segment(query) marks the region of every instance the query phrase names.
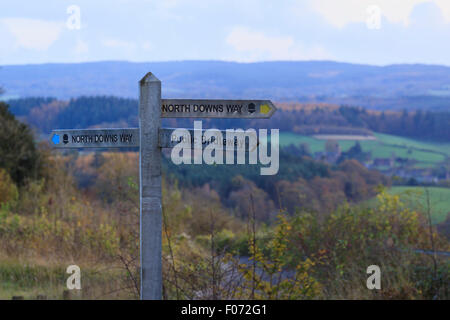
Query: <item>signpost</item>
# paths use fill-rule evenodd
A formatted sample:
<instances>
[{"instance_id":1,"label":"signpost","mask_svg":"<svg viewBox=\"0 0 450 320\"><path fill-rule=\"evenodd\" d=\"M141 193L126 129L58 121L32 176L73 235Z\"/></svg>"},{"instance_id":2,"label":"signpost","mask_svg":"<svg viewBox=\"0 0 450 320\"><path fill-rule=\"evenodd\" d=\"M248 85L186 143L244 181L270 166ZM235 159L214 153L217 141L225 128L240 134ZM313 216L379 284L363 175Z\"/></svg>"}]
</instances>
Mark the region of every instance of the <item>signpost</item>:
<instances>
[{"instance_id":1,"label":"signpost","mask_svg":"<svg viewBox=\"0 0 450 320\"><path fill-rule=\"evenodd\" d=\"M140 135L139 128L121 128L117 129L84 129L62 130L52 130L51 143L54 148L68 149L87 148L116 148L139 147L140 143ZM179 137L174 134L175 128L159 128L158 146L161 148L172 148L176 145L181 142ZM247 152L252 150L258 146L256 133L253 137L257 144L250 144L251 140L246 140L242 141L235 139L231 143L229 140L216 142L223 147L223 150L243 150ZM191 149L203 148L216 141L209 139L204 139L205 130L186 129L191 139L190 144ZM195 143L194 139L198 134L203 138L199 144ZM217 130L224 138L227 134L226 130Z\"/></svg>"},{"instance_id":2,"label":"signpost","mask_svg":"<svg viewBox=\"0 0 450 320\"><path fill-rule=\"evenodd\" d=\"M251 133L247 134L253 139L245 139L245 137L236 137L231 140L227 137L227 130L210 129L207 131L214 132L218 132L224 138L220 141L215 141L215 139L204 137L207 130L187 129L188 137L184 136L180 137L175 134L176 129L162 128L159 132L159 146L162 148L172 148L179 143L183 142L189 145L191 149L202 149L211 144L215 143L221 147L225 151L242 151L246 152L253 151L259 144L256 133ZM190 141L187 141L189 137ZM197 137L199 140L197 143Z\"/></svg>"},{"instance_id":3,"label":"signpost","mask_svg":"<svg viewBox=\"0 0 450 320\"><path fill-rule=\"evenodd\" d=\"M183 99L162 99L161 116L164 118L237 118L258 119L270 118L276 110L276 108L270 100L205 100Z\"/></svg>"},{"instance_id":4,"label":"signpost","mask_svg":"<svg viewBox=\"0 0 450 320\"><path fill-rule=\"evenodd\" d=\"M122 129L91 129L69 130L53 130L51 139L52 145L56 148L102 148L139 147L139 128L126 128Z\"/></svg>"},{"instance_id":5,"label":"signpost","mask_svg":"<svg viewBox=\"0 0 450 320\"><path fill-rule=\"evenodd\" d=\"M162 298L162 213L161 190L161 148L171 148L181 141L172 133L177 129L161 128L161 118L236 118L259 119L270 118L276 110L275 106L268 100L201 100L179 99L161 99L161 82L150 72L140 80L139 115L139 128L103 129L53 130L50 139L51 145L56 148L120 148L139 147L140 179L140 238L141 270L141 299L157 300ZM203 140L199 143L190 143L191 149L202 148L211 143L219 143L225 150L245 147L245 151L253 150L258 144L256 136L255 139L246 140L242 142L236 141L230 145L225 141ZM204 130L187 129L190 137L195 137L199 134L203 135ZM219 130L224 137L227 132ZM257 141L255 145L250 141Z\"/></svg>"}]
</instances>

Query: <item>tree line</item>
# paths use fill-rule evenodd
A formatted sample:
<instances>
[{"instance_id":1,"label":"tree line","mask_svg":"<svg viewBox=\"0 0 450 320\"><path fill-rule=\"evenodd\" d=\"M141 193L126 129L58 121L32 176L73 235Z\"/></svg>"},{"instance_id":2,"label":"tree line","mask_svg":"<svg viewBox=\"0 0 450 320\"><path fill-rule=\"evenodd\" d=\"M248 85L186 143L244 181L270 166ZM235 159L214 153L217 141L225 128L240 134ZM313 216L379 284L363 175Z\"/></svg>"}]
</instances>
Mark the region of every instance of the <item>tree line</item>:
<instances>
[{"instance_id":1,"label":"tree line","mask_svg":"<svg viewBox=\"0 0 450 320\"><path fill-rule=\"evenodd\" d=\"M271 119L259 120L223 119L203 119L204 127L230 128L234 127L275 128L285 131L309 134L307 129L326 128L333 128L342 134L342 130L346 130L351 134L365 133L371 131L427 140L444 141L450 141L450 112L442 111L438 112L417 110L418 111L388 112L381 112L368 110L360 107L346 106L332 108L327 105L309 105L295 103L291 104L281 104L279 109ZM138 126L138 101L134 99L129 99L110 96L98 96L96 97L81 97L72 99L68 101L60 101L53 98L26 98L9 100L8 103L11 107L11 112L17 116L21 116L29 123L44 133L54 128L84 128L101 125L118 126ZM192 126L192 119L164 119L163 124L167 126L188 127Z\"/></svg>"}]
</instances>

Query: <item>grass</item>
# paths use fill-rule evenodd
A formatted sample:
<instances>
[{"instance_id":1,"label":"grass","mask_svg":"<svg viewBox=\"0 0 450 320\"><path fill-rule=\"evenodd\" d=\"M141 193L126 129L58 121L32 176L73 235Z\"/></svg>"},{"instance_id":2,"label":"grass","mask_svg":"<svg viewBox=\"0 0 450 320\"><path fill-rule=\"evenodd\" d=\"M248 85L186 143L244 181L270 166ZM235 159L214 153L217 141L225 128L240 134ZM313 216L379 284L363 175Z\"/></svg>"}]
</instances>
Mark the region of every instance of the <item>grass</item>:
<instances>
[{"instance_id":1,"label":"grass","mask_svg":"<svg viewBox=\"0 0 450 320\"><path fill-rule=\"evenodd\" d=\"M432 223L437 224L443 222L450 211L450 188L434 187L429 187L430 198L432 217ZM400 195L401 200L408 204L409 207L422 211L426 210L426 195L424 187L404 186L393 186L387 192L393 195Z\"/></svg>"},{"instance_id":2,"label":"grass","mask_svg":"<svg viewBox=\"0 0 450 320\"><path fill-rule=\"evenodd\" d=\"M20 296L27 300L30 299L36 299L40 294L51 300L58 300L63 299L63 292L67 290L66 283L67 279L70 275L66 273L66 266L60 265L37 264L36 262L29 262L6 259L0 260L0 300L10 300L15 296ZM101 268L101 270L95 269L91 267L81 267L81 280L82 290L70 290L71 299L115 299L119 298L124 299L133 299L132 295L123 290L117 290L120 286L118 279L123 278L123 271L115 269Z\"/></svg>"},{"instance_id":3,"label":"grass","mask_svg":"<svg viewBox=\"0 0 450 320\"><path fill-rule=\"evenodd\" d=\"M384 134L375 133L377 140L365 140L359 141L364 152L371 152L372 158L389 158L393 153L397 157L412 159L417 160L416 168L428 168L435 167L437 164L445 161L446 157L450 157L450 143L429 143L407 138ZM310 136L306 136L288 132L280 133L280 145L285 146L292 144L299 145L303 143L307 143L312 153L320 151L324 151L326 141L317 139ZM354 145L356 141L348 140L338 140L340 146L342 151L346 151Z\"/></svg>"}]
</instances>

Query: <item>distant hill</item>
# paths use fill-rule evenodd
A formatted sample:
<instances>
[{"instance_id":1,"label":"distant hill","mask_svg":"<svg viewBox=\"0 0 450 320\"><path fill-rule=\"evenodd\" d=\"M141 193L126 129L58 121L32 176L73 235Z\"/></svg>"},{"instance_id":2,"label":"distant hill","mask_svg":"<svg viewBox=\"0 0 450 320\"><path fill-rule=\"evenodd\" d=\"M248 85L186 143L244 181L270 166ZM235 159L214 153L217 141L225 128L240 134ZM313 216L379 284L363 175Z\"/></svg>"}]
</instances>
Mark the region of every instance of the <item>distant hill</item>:
<instances>
[{"instance_id":1,"label":"distant hill","mask_svg":"<svg viewBox=\"0 0 450 320\"><path fill-rule=\"evenodd\" d=\"M190 61L139 63L112 61L104 62L3 66L0 70L0 85L6 90L5 97L55 97L61 99L83 96L110 95L131 98L138 98L138 81L146 72L151 71L163 82L163 97L208 98L268 98L278 102L291 101L358 105L374 109L428 109L444 111L450 110L450 67L431 65L406 65L374 66L324 61L241 63L214 61Z\"/></svg>"}]
</instances>

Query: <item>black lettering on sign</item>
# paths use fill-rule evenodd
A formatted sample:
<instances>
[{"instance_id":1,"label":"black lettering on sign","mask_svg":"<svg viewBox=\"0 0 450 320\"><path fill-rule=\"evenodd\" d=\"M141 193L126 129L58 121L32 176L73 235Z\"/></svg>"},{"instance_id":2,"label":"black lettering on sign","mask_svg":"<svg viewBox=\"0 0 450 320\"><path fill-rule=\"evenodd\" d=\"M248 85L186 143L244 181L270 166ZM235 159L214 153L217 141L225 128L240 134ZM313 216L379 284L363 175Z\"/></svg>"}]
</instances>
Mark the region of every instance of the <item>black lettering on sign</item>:
<instances>
[{"instance_id":1,"label":"black lettering on sign","mask_svg":"<svg viewBox=\"0 0 450 320\"><path fill-rule=\"evenodd\" d=\"M210 104L202 104L200 105L193 105L193 112L205 112L209 113L216 112L223 112L223 105L219 104L218 105Z\"/></svg>"},{"instance_id":2,"label":"black lettering on sign","mask_svg":"<svg viewBox=\"0 0 450 320\"><path fill-rule=\"evenodd\" d=\"M197 105L199 104L187 105L183 104L181 105L163 104L160 110L164 113L182 113L186 112L187 113L193 111L191 112L220 113L224 111L224 106L221 104L203 104Z\"/></svg>"},{"instance_id":3,"label":"black lettering on sign","mask_svg":"<svg viewBox=\"0 0 450 320\"><path fill-rule=\"evenodd\" d=\"M120 141L124 143L130 143L132 140L132 134L121 134L120 137Z\"/></svg>"},{"instance_id":4,"label":"black lettering on sign","mask_svg":"<svg viewBox=\"0 0 450 320\"><path fill-rule=\"evenodd\" d=\"M190 105L181 104L181 105L176 104L176 105L171 104L167 105L168 104L162 104L161 111L164 113L178 112L179 113L186 112L190 112Z\"/></svg>"},{"instance_id":5,"label":"black lettering on sign","mask_svg":"<svg viewBox=\"0 0 450 320\"><path fill-rule=\"evenodd\" d=\"M89 135L73 135L72 138L72 143L92 143L94 141L94 137Z\"/></svg>"},{"instance_id":6,"label":"black lettering on sign","mask_svg":"<svg viewBox=\"0 0 450 320\"><path fill-rule=\"evenodd\" d=\"M241 112L243 105L226 105L227 111L229 113L241 113Z\"/></svg>"},{"instance_id":7,"label":"black lettering on sign","mask_svg":"<svg viewBox=\"0 0 450 320\"><path fill-rule=\"evenodd\" d=\"M99 143L117 143L118 139L118 138L117 134L97 134L99 135L91 136L90 137L89 142L92 143L92 142Z\"/></svg>"}]
</instances>

